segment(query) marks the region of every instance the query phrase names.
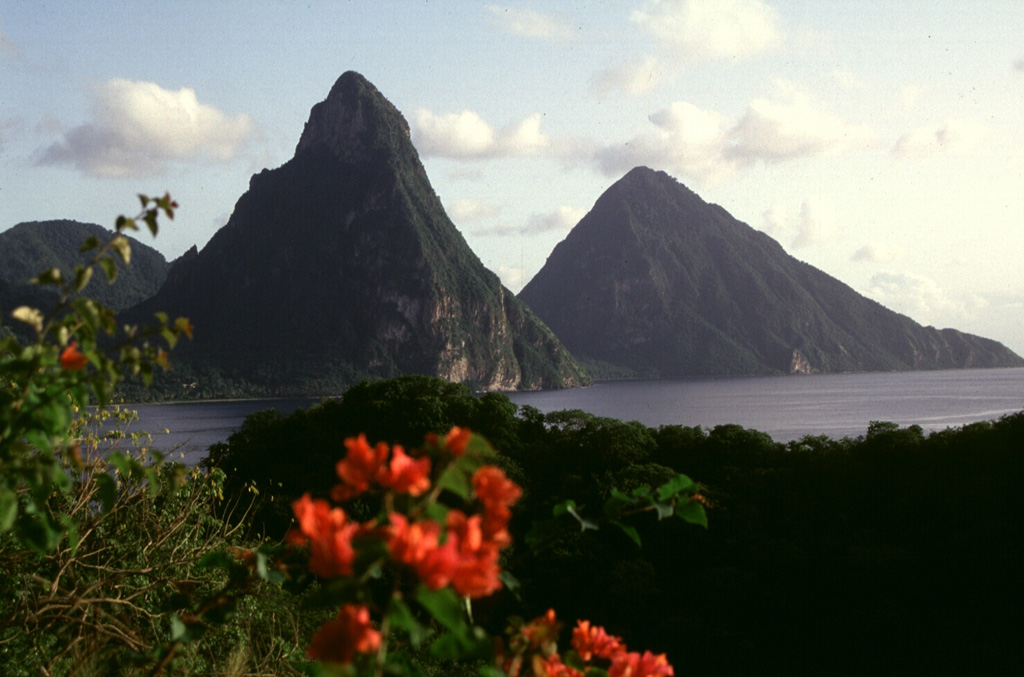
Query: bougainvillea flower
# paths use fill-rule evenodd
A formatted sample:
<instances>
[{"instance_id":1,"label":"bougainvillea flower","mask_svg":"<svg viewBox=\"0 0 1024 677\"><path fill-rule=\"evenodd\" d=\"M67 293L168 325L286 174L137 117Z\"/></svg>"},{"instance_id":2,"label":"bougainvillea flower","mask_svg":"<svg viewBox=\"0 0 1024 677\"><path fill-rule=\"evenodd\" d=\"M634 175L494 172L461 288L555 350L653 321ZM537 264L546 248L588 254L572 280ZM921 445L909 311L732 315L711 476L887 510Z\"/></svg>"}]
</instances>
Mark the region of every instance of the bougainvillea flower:
<instances>
[{"instance_id":1,"label":"bougainvillea flower","mask_svg":"<svg viewBox=\"0 0 1024 677\"><path fill-rule=\"evenodd\" d=\"M609 677L674 677L674 669L668 662L665 654L656 655L646 650L642 655L637 652L623 652L613 657L611 666L608 671Z\"/></svg>"},{"instance_id":2,"label":"bougainvillea flower","mask_svg":"<svg viewBox=\"0 0 1024 677\"><path fill-rule=\"evenodd\" d=\"M588 662L594 658L612 659L616 654L625 650L625 646L619 637L608 635L603 627L591 625L589 620L577 620L577 626L573 629L572 640L572 646L584 661Z\"/></svg>"},{"instance_id":3,"label":"bougainvillea flower","mask_svg":"<svg viewBox=\"0 0 1024 677\"><path fill-rule=\"evenodd\" d=\"M534 670L534 674L544 675L547 677L584 677L584 673L582 673L569 666L565 665L558 654L554 654L545 658L538 655L533 656Z\"/></svg>"},{"instance_id":4,"label":"bougainvillea flower","mask_svg":"<svg viewBox=\"0 0 1024 677\"><path fill-rule=\"evenodd\" d=\"M309 570L320 577L334 577L351 574L355 553L351 540L365 528L360 523L349 521L342 510L336 507L332 508L326 501L310 498L308 493L293 503L293 510L299 525L298 529L290 531L286 537L289 542L298 545L310 544Z\"/></svg>"},{"instance_id":5,"label":"bougainvillea flower","mask_svg":"<svg viewBox=\"0 0 1024 677\"><path fill-rule=\"evenodd\" d=\"M482 466L474 475L472 481L475 493L483 505L484 513L482 525L485 535L500 548L510 543L511 539L506 528L511 517L510 507L518 500L522 493L520 487L506 477L503 471L495 466Z\"/></svg>"},{"instance_id":6,"label":"bougainvillea flower","mask_svg":"<svg viewBox=\"0 0 1024 677\"><path fill-rule=\"evenodd\" d=\"M481 518L478 514L468 517L459 510L453 510L448 513L447 520L448 538L454 540L458 548L458 563L451 580L452 587L460 594L474 599L488 596L501 588L498 546L485 538L481 526Z\"/></svg>"},{"instance_id":7,"label":"bougainvillea flower","mask_svg":"<svg viewBox=\"0 0 1024 677\"><path fill-rule=\"evenodd\" d=\"M466 451L472 435L471 431L467 428L454 427L445 435L445 446L452 455L456 457L462 456Z\"/></svg>"},{"instance_id":8,"label":"bougainvillea flower","mask_svg":"<svg viewBox=\"0 0 1024 677\"><path fill-rule=\"evenodd\" d=\"M88 363L88 358L80 352L77 346L77 342L72 341L62 352L59 358L62 368L72 371L78 371L84 368Z\"/></svg>"},{"instance_id":9,"label":"bougainvillea flower","mask_svg":"<svg viewBox=\"0 0 1024 677\"><path fill-rule=\"evenodd\" d=\"M459 563L459 557L455 540L450 538L444 545L440 544L441 525L431 520L423 520L410 523L404 515L393 513L389 515L390 525L388 529L388 547L392 557L397 561L412 567L420 579L431 589L440 589L450 583Z\"/></svg>"},{"instance_id":10,"label":"bougainvillea flower","mask_svg":"<svg viewBox=\"0 0 1024 677\"><path fill-rule=\"evenodd\" d=\"M332 498L337 501L344 501L354 497L367 490L377 478L388 457L388 447L385 443L381 442L372 447L368 443L364 434L360 434L357 438L347 438L344 443L347 450L346 456L336 464L336 472L342 483L334 487L331 494Z\"/></svg>"},{"instance_id":11,"label":"bougainvillea flower","mask_svg":"<svg viewBox=\"0 0 1024 677\"><path fill-rule=\"evenodd\" d=\"M315 660L343 664L351 663L356 653L370 653L378 650L381 643L381 632L372 628L369 612L366 606L349 604L342 607L336 618L326 622L314 636L307 651L308 657Z\"/></svg>"},{"instance_id":12,"label":"bougainvillea flower","mask_svg":"<svg viewBox=\"0 0 1024 677\"><path fill-rule=\"evenodd\" d=\"M429 457L414 459L407 455L401 446L395 445L392 450L391 462L385 467L381 468L379 478L381 484L399 493L404 493L414 496L418 496L429 490L431 465Z\"/></svg>"}]
</instances>

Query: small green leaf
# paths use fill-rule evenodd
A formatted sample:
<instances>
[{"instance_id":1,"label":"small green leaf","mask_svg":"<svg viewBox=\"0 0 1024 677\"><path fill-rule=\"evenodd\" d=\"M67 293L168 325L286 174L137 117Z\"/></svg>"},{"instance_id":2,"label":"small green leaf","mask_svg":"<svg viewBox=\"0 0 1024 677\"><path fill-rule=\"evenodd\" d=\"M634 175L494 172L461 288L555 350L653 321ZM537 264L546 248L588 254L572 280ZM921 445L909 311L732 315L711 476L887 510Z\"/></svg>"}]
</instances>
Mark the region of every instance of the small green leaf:
<instances>
[{"instance_id":1,"label":"small green leaf","mask_svg":"<svg viewBox=\"0 0 1024 677\"><path fill-rule=\"evenodd\" d=\"M74 288L75 293L81 293L83 289L87 286L92 277L93 271L93 267L76 266Z\"/></svg>"},{"instance_id":2,"label":"small green leaf","mask_svg":"<svg viewBox=\"0 0 1024 677\"><path fill-rule=\"evenodd\" d=\"M658 500L665 501L684 493L689 493L695 490L697 486L687 475L679 474L664 484L657 488Z\"/></svg>"},{"instance_id":3,"label":"small green leaf","mask_svg":"<svg viewBox=\"0 0 1024 677\"><path fill-rule=\"evenodd\" d=\"M610 523L615 526L621 529L629 538L635 542L638 547L642 547L641 539L637 530L633 527L617 520L611 520Z\"/></svg>"},{"instance_id":4,"label":"small green leaf","mask_svg":"<svg viewBox=\"0 0 1024 677\"><path fill-rule=\"evenodd\" d=\"M448 629L457 632L466 632L467 624L463 611L463 606L457 594L449 587L433 590L422 584L417 589L415 594L417 602L427 610L435 620Z\"/></svg>"},{"instance_id":5,"label":"small green leaf","mask_svg":"<svg viewBox=\"0 0 1024 677\"><path fill-rule=\"evenodd\" d=\"M116 482L110 475L104 473L96 475L94 479L96 486L97 497L99 500L104 513L108 512L113 506L116 500L117 489Z\"/></svg>"},{"instance_id":6,"label":"small green leaf","mask_svg":"<svg viewBox=\"0 0 1024 677\"><path fill-rule=\"evenodd\" d=\"M684 504L677 506L676 513L679 517L692 524L696 524L705 528L708 528L707 516L703 505L696 501L689 501Z\"/></svg>"},{"instance_id":7,"label":"small green leaf","mask_svg":"<svg viewBox=\"0 0 1024 677\"><path fill-rule=\"evenodd\" d=\"M438 480L438 486L454 493L464 500L469 500L471 494L472 488L470 475L465 472L459 465L453 465L446 470Z\"/></svg>"},{"instance_id":8,"label":"small green leaf","mask_svg":"<svg viewBox=\"0 0 1024 677\"><path fill-rule=\"evenodd\" d=\"M0 534L9 531L13 526L17 517L18 511L18 503L16 493L7 487L0 487Z\"/></svg>"},{"instance_id":9,"label":"small green leaf","mask_svg":"<svg viewBox=\"0 0 1024 677\"><path fill-rule=\"evenodd\" d=\"M118 272L117 267L113 259L109 257L103 257L97 262L104 271L106 275L108 283L112 283L116 280Z\"/></svg>"},{"instance_id":10,"label":"small green leaf","mask_svg":"<svg viewBox=\"0 0 1024 677\"><path fill-rule=\"evenodd\" d=\"M409 608L401 598L395 597L392 601L389 611L389 618L392 627L404 631L408 634L410 641L414 647L418 648L430 633L429 629L417 621Z\"/></svg>"},{"instance_id":11,"label":"small green leaf","mask_svg":"<svg viewBox=\"0 0 1024 677\"><path fill-rule=\"evenodd\" d=\"M100 242L98 238L94 236L91 236L85 239L79 250L82 253L86 252L99 247L100 246Z\"/></svg>"},{"instance_id":12,"label":"small green leaf","mask_svg":"<svg viewBox=\"0 0 1024 677\"><path fill-rule=\"evenodd\" d=\"M130 265L131 253L131 248L129 240L123 236L118 236L111 240L111 245L118 254L125 265Z\"/></svg>"},{"instance_id":13,"label":"small green leaf","mask_svg":"<svg viewBox=\"0 0 1024 677\"><path fill-rule=\"evenodd\" d=\"M670 517L674 514L674 505L671 503L667 503L659 501L652 502L652 504L656 511L659 520Z\"/></svg>"},{"instance_id":14,"label":"small green leaf","mask_svg":"<svg viewBox=\"0 0 1024 677\"><path fill-rule=\"evenodd\" d=\"M60 285L64 282L62 272L57 268L52 268L47 270L30 280L30 283L42 285Z\"/></svg>"},{"instance_id":15,"label":"small green leaf","mask_svg":"<svg viewBox=\"0 0 1024 677\"><path fill-rule=\"evenodd\" d=\"M595 523L582 517L576 510L575 507L568 507L567 512L573 516L579 523L581 527L581 531L592 530L598 530L599 526Z\"/></svg>"}]
</instances>

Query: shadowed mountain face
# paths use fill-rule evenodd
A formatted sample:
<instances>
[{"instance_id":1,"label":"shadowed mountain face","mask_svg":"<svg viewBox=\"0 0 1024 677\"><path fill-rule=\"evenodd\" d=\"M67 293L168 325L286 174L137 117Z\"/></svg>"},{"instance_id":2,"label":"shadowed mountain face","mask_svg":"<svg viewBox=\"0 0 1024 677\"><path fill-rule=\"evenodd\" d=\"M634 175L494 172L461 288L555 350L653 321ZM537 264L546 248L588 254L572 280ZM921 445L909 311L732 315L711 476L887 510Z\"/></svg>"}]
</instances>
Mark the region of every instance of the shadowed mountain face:
<instances>
[{"instance_id":1,"label":"shadowed mountain face","mask_svg":"<svg viewBox=\"0 0 1024 677\"><path fill-rule=\"evenodd\" d=\"M292 159L280 167L254 176L228 222L201 251L192 250L175 263L161 292L132 312L133 318L158 310L191 318L196 339L175 352L197 368L215 368L278 392L324 392L323 382L350 383L365 377L416 373L433 375L487 389L580 386L587 378L559 341L480 262L443 211L409 138L409 127L399 111L361 76L350 71L339 78L326 100L314 106Z\"/></svg>"},{"instance_id":2,"label":"shadowed mountain face","mask_svg":"<svg viewBox=\"0 0 1024 677\"><path fill-rule=\"evenodd\" d=\"M556 334L576 356L637 375L679 377L755 374L1024 366L1024 360L998 342L948 329L924 327L855 292L843 283L787 254L775 240L735 219L719 206L709 204L665 173L638 166L608 189L553 253L519 296Z\"/></svg>"}]
</instances>

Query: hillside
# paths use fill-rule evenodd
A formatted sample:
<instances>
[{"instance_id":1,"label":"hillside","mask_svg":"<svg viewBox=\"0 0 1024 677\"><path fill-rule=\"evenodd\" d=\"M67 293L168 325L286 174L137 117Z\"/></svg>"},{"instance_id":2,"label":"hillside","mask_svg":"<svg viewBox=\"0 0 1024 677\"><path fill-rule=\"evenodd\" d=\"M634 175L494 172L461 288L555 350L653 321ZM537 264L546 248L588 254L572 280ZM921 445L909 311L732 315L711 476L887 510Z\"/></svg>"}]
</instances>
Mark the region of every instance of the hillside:
<instances>
[{"instance_id":1,"label":"hillside","mask_svg":"<svg viewBox=\"0 0 1024 677\"><path fill-rule=\"evenodd\" d=\"M335 392L363 378L407 374L433 375L482 389L557 388L585 384L589 379L550 331L485 268L446 215L409 138L409 126L397 109L363 76L351 71L340 76L326 100L313 107L293 158L280 167L254 175L229 220L201 251L193 250L175 263L160 293L129 313L135 319L159 310L189 317L196 328L195 340L180 347L175 356L200 381L244 382L246 394L320 394Z\"/></svg>"},{"instance_id":2,"label":"hillside","mask_svg":"<svg viewBox=\"0 0 1024 677\"><path fill-rule=\"evenodd\" d=\"M1024 366L1024 360L996 341L948 329L925 327L870 300L829 275L788 255L775 240L737 220L721 207L707 202L666 174L638 166L608 189L579 223L553 251L543 268L518 295L556 334L575 355L610 373L665 377Z\"/></svg>"}]
</instances>

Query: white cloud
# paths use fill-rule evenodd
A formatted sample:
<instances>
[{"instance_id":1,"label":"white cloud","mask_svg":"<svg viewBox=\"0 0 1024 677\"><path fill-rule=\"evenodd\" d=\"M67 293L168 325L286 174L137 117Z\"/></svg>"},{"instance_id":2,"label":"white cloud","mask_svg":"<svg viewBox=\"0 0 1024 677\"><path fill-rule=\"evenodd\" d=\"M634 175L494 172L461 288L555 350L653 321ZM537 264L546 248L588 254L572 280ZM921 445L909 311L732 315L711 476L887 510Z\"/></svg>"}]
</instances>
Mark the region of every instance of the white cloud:
<instances>
[{"instance_id":1,"label":"white cloud","mask_svg":"<svg viewBox=\"0 0 1024 677\"><path fill-rule=\"evenodd\" d=\"M948 120L943 124L920 127L900 137L892 149L892 154L897 157L917 157L939 153L968 154L974 150L984 137L986 131L983 125L959 120Z\"/></svg>"},{"instance_id":2,"label":"white cloud","mask_svg":"<svg viewBox=\"0 0 1024 677\"><path fill-rule=\"evenodd\" d=\"M491 15L492 21L499 29L513 34L535 39L548 40L568 40L574 37L573 30L566 20L554 14L542 13L533 10L512 8L491 5L487 7Z\"/></svg>"},{"instance_id":3,"label":"white cloud","mask_svg":"<svg viewBox=\"0 0 1024 677\"><path fill-rule=\"evenodd\" d=\"M503 157L518 157L539 154L551 146L550 139L540 131L541 115L535 114L497 131L476 113L468 110L458 113L438 115L426 109L419 109L414 119L413 139L417 148L422 154L462 159L477 159Z\"/></svg>"},{"instance_id":4,"label":"white cloud","mask_svg":"<svg viewBox=\"0 0 1024 677\"><path fill-rule=\"evenodd\" d=\"M766 99L754 100L739 120L731 124L719 113L701 109L687 102L678 102L651 115L648 120L657 128L643 132L624 144L602 148L594 153L601 170L610 175L616 175L640 164L683 174L701 180L713 181L759 161L770 163L806 157L834 155L853 149L871 147L876 138L869 127L849 123L839 117L817 110L803 94L792 93L788 102L780 103Z\"/></svg>"},{"instance_id":5,"label":"white cloud","mask_svg":"<svg viewBox=\"0 0 1024 677\"><path fill-rule=\"evenodd\" d=\"M256 126L248 114L230 116L213 107L200 103L193 89L167 90L154 83L115 79L98 86L93 93L92 121L67 131L62 140L46 148L40 159L41 164L72 164L79 169L95 175L110 177L139 176L163 173L169 161L188 161L202 159L225 162L233 158L251 141L259 135Z\"/></svg>"},{"instance_id":6,"label":"white cloud","mask_svg":"<svg viewBox=\"0 0 1024 677\"><path fill-rule=\"evenodd\" d=\"M554 210L548 212L531 214L524 225L514 225L507 223L500 223L483 228L473 229L472 234L479 236L494 236L501 237L530 235L554 231L570 231L585 215L587 210L564 206L560 206Z\"/></svg>"},{"instance_id":7,"label":"white cloud","mask_svg":"<svg viewBox=\"0 0 1024 677\"><path fill-rule=\"evenodd\" d=\"M902 249L883 244L869 244L863 246L853 253L850 260L854 262L884 263L888 263L901 259L903 254Z\"/></svg>"},{"instance_id":8,"label":"white cloud","mask_svg":"<svg viewBox=\"0 0 1024 677\"><path fill-rule=\"evenodd\" d=\"M677 49L684 60L693 61L726 58L737 59L751 56L769 50L781 41L777 12L759 0L649 0L642 9L632 13L631 20L650 32L658 40Z\"/></svg>"},{"instance_id":9,"label":"white cloud","mask_svg":"<svg viewBox=\"0 0 1024 677\"><path fill-rule=\"evenodd\" d=\"M794 217L784 204L774 204L763 214L765 223L764 231L776 239L789 241L791 248L800 248L833 242L838 237L839 231L837 214L833 204L821 199L808 199L802 202L798 215Z\"/></svg>"},{"instance_id":10,"label":"white cloud","mask_svg":"<svg viewBox=\"0 0 1024 677\"><path fill-rule=\"evenodd\" d=\"M533 233L562 230L569 231L587 214L586 210L563 205L550 212L532 214L525 229L526 232Z\"/></svg>"},{"instance_id":11,"label":"white cloud","mask_svg":"<svg viewBox=\"0 0 1024 677\"><path fill-rule=\"evenodd\" d=\"M668 108L656 112L648 118L656 129L638 135L625 144L605 147L596 152L596 158L601 169L608 175L620 174L638 165L645 165L703 179L712 179L729 171L728 163L723 160L722 153L725 137L723 117L712 111L703 110L687 102L675 102Z\"/></svg>"},{"instance_id":12,"label":"white cloud","mask_svg":"<svg viewBox=\"0 0 1024 677\"><path fill-rule=\"evenodd\" d=\"M520 266L510 266L502 264L498 268L497 273L503 285L515 292L519 290L524 286L526 281L524 268Z\"/></svg>"},{"instance_id":13,"label":"white cloud","mask_svg":"<svg viewBox=\"0 0 1024 677\"><path fill-rule=\"evenodd\" d=\"M592 83L592 91L599 96L605 96L615 91L619 91L632 96L644 94L658 84L661 78L661 66L656 56L647 56L641 60L604 70L596 74Z\"/></svg>"},{"instance_id":14,"label":"white cloud","mask_svg":"<svg viewBox=\"0 0 1024 677\"><path fill-rule=\"evenodd\" d=\"M908 109L914 108L920 100L924 92L924 88L916 85L908 85L902 87L900 91L900 100L903 108Z\"/></svg>"},{"instance_id":15,"label":"white cloud","mask_svg":"<svg viewBox=\"0 0 1024 677\"><path fill-rule=\"evenodd\" d=\"M1022 58L1017 60L1014 64L1015 71L1016 70L1020 72L1024 72L1024 58Z\"/></svg>"},{"instance_id":16,"label":"white cloud","mask_svg":"<svg viewBox=\"0 0 1024 677\"><path fill-rule=\"evenodd\" d=\"M875 135L868 126L849 123L837 116L818 110L806 95L796 94L790 102L781 103L762 98L752 101L743 117L730 129L726 155L741 165L753 163L757 161L774 162L809 156L835 155L852 149L867 148L875 143Z\"/></svg>"},{"instance_id":17,"label":"white cloud","mask_svg":"<svg viewBox=\"0 0 1024 677\"><path fill-rule=\"evenodd\" d=\"M945 327L962 325L979 310L987 306L987 301L974 293L959 298L949 293L931 278L907 273L877 273L870 279L868 295L889 308L910 317L923 324Z\"/></svg>"},{"instance_id":18,"label":"white cloud","mask_svg":"<svg viewBox=\"0 0 1024 677\"><path fill-rule=\"evenodd\" d=\"M448 214L455 222L474 221L486 220L495 217L500 213L500 209L497 205L470 198L454 199L447 207Z\"/></svg>"}]
</instances>

